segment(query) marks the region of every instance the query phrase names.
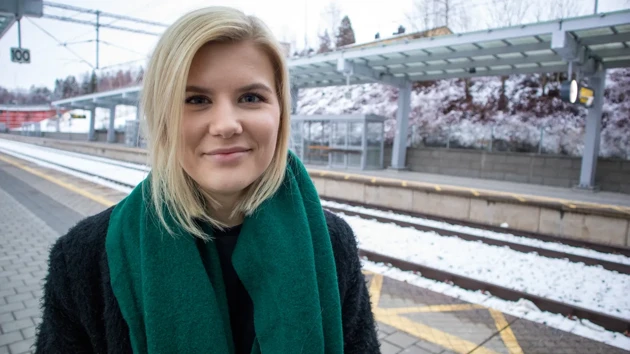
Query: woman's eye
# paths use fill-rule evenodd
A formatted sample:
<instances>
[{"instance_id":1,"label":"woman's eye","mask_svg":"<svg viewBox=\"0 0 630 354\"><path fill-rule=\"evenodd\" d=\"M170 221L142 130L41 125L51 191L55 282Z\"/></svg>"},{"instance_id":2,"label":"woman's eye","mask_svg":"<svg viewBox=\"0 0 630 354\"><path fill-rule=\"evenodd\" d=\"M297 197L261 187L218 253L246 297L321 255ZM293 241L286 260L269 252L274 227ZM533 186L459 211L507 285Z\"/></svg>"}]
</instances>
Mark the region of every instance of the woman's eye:
<instances>
[{"instance_id":1,"label":"woman's eye","mask_svg":"<svg viewBox=\"0 0 630 354\"><path fill-rule=\"evenodd\" d=\"M255 94L246 94L241 97L241 101L245 103L256 103L260 102L265 100L259 95Z\"/></svg>"},{"instance_id":2,"label":"woman's eye","mask_svg":"<svg viewBox=\"0 0 630 354\"><path fill-rule=\"evenodd\" d=\"M208 98L203 96L190 96L192 97L188 97L185 101L186 104L198 105L201 104L209 104L210 102Z\"/></svg>"}]
</instances>

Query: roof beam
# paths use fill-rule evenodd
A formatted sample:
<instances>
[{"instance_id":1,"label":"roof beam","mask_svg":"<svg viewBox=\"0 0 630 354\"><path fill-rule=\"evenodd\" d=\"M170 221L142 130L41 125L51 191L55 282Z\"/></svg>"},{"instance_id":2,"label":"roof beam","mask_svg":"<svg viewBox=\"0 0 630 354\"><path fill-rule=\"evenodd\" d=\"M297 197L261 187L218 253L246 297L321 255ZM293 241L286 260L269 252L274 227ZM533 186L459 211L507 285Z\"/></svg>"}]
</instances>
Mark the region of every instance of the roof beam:
<instances>
[{"instance_id":1,"label":"roof beam","mask_svg":"<svg viewBox=\"0 0 630 354\"><path fill-rule=\"evenodd\" d=\"M433 61L468 57L487 56L499 54L520 53L550 49L550 42L540 42L536 43L518 45L476 49L451 53L445 53L426 55L411 56L406 58L398 58L382 60L373 60L368 63L371 67L378 66L383 66L416 63L426 61Z\"/></svg>"},{"instance_id":2,"label":"roof beam","mask_svg":"<svg viewBox=\"0 0 630 354\"><path fill-rule=\"evenodd\" d=\"M89 110L95 107L94 105L84 104L70 103L66 103L64 104L56 106L62 108L74 109Z\"/></svg>"},{"instance_id":3,"label":"roof beam","mask_svg":"<svg viewBox=\"0 0 630 354\"><path fill-rule=\"evenodd\" d=\"M541 67L521 68L501 70L497 70L477 71L476 73L464 72L450 73L431 75L413 75L409 77L409 81L431 81L447 79L460 78L485 77L492 76L501 76L517 74L540 73L561 72L566 71L567 67L566 63L561 65L545 66Z\"/></svg>"},{"instance_id":4,"label":"roof beam","mask_svg":"<svg viewBox=\"0 0 630 354\"><path fill-rule=\"evenodd\" d=\"M614 43L625 42L630 41L630 32L623 33L611 34L581 38L579 41L580 44L589 46L592 45L596 45Z\"/></svg>"},{"instance_id":5,"label":"roof beam","mask_svg":"<svg viewBox=\"0 0 630 354\"><path fill-rule=\"evenodd\" d=\"M577 31L617 26L628 24L628 17L630 14L630 10L624 10L608 13L604 13L585 17L581 17L570 19L566 19L559 21L562 30L569 31Z\"/></svg>"},{"instance_id":6,"label":"roof beam","mask_svg":"<svg viewBox=\"0 0 630 354\"><path fill-rule=\"evenodd\" d=\"M134 86L136 87L131 87L102 92L95 93L72 98L68 98L52 102L51 104L55 106L62 105L68 103L75 103L81 100L85 100L90 101L94 98L100 98L105 99L109 97L115 96L127 93L139 93L141 89L141 86Z\"/></svg>"},{"instance_id":7,"label":"roof beam","mask_svg":"<svg viewBox=\"0 0 630 354\"><path fill-rule=\"evenodd\" d=\"M458 62L440 65L431 65L389 69L388 73L394 74L401 73L408 73L432 71L442 70L461 69L485 67L505 65L509 65L530 64L542 62L553 62L560 61L563 59L557 55L542 55L540 56L536 56L513 58L502 58L476 61Z\"/></svg>"},{"instance_id":8,"label":"roof beam","mask_svg":"<svg viewBox=\"0 0 630 354\"><path fill-rule=\"evenodd\" d=\"M407 80L382 72L377 71L366 65L356 63L340 58L337 64L337 71L344 75L354 76L366 80L390 85L401 88L406 84Z\"/></svg>"},{"instance_id":9,"label":"roof beam","mask_svg":"<svg viewBox=\"0 0 630 354\"><path fill-rule=\"evenodd\" d=\"M624 48L603 49L601 50L593 50L589 53L592 57L593 55L603 59L609 57L630 56L630 48Z\"/></svg>"},{"instance_id":10,"label":"roof beam","mask_svg":"<svg viewBox=\"0 0 630 354\"><path fill-rule=\"evenodd\" d=\"M335 72L336 68L331 66L329 67L322 67L294 68L290 69L290 75L303 75L310 76L314 74L318 74Z\"/></svg>"},{"instance_id":11,"label":"roof beam","mask_svg":"<svg viewBox=\"0 0 630 354\"><path fill-rule=\"evenodd\" d=\"M624 59L622 60L614 60L603 62L603 68L606 69L630 67L630 59Z\"/></svg>"}]
</instances>

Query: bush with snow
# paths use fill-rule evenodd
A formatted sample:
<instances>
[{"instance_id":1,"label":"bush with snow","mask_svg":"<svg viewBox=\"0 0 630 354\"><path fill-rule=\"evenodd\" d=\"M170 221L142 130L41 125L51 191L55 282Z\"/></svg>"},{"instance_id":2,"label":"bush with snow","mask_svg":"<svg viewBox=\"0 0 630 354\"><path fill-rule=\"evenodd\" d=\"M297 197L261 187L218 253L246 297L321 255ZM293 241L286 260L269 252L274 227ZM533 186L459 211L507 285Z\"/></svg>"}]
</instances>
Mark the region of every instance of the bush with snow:
<instances>
[{"instance_id":1,"label":"bush with snow","mask_svg":"<svg viewBox=\"0 0 630 354\"><path fill-rule=\"evenodd\" d=\"M499 103L502 86L500 77L486 77L471 79L469 83L470 97L466 97L465 80L454 79L425 83L417 83L412 91L411 102L409 138L412 144L418 146L446 146L466 148L488 148L491 142L493 150L523 152L536 152L540 149L545 153L580 156L582 152L587 109L563 102L559 97L559 81L556 75L512 75L505 80L505 95L508 102L501 107ZM395 132L395 120L397 108L397 89L380 83L306 89L299 90L298 114L314 115L321 114L375 114L387 117L385 124L385 140L391 143ZM603 111L600 156L605 157L630 158L630 104L627 99L630 92L630 69L608 70Z\"/></svg>"}]
</instances>

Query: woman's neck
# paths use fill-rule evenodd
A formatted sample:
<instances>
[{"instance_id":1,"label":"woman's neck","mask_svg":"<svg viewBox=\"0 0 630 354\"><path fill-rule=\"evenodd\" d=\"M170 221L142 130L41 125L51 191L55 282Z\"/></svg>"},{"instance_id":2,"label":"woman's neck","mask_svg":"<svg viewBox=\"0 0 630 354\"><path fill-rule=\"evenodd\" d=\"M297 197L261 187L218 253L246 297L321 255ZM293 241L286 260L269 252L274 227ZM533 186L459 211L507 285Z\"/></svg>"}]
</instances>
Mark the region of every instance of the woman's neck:
<instances>
[{"instance_id":1,"label":"woman's neck","mask_svg":"<svg viewBox=\"0 0 630 354\"><path fill-rule=\"evenodd\" d=\"M244 218L242 213L239 212L232 216L233 211L236 207L239 200L239 196L217 196L213 195L213 199L220 204L211 203L210 214L214 219L224 224L229 227L238 225L242 223Z\"/></svg>"}]
</instances>

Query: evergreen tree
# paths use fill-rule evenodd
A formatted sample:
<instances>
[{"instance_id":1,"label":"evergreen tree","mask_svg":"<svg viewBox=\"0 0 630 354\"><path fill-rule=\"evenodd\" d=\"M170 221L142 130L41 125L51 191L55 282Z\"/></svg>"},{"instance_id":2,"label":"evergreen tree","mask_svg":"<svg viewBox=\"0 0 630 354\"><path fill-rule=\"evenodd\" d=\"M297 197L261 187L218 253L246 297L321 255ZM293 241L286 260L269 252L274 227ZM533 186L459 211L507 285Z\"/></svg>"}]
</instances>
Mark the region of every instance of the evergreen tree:
<instances>
[{"instance_id":1,"label":"evergreen tree","mask_svg":"<svg viewBox=\"0 0 630 354\"><path fill-rule=\"evenodd\" d=\"M350 20L348 16L344 16L339 27L336 39L336 48L338 48L349 45L355 43L355 35Z\"/></svg>"}]
</instances>

